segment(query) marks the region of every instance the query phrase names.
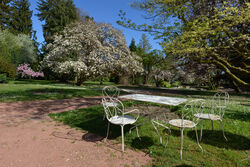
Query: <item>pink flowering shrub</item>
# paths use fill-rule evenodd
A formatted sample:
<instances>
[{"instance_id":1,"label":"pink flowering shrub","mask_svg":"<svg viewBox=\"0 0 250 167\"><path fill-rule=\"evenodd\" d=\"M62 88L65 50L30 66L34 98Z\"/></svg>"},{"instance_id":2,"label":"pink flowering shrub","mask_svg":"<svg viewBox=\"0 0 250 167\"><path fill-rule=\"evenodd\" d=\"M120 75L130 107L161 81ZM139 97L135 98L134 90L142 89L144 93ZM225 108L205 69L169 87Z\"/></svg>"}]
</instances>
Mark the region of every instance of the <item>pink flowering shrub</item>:
<instances>
[{"instance_id":1,"label":"pink flowering shrub","mask_svg":"<svg viewBox=\"0 0 250 167\"><path fill-rule=\"evenodd\" d=\"M17 74L20 74L21 76L21 78L26 78L24 77L33 78L44 77L44 73L42 72L34 72L29 65L30 64L22 64L18 66L17 69Z\"/></svg>"}]
</instances>

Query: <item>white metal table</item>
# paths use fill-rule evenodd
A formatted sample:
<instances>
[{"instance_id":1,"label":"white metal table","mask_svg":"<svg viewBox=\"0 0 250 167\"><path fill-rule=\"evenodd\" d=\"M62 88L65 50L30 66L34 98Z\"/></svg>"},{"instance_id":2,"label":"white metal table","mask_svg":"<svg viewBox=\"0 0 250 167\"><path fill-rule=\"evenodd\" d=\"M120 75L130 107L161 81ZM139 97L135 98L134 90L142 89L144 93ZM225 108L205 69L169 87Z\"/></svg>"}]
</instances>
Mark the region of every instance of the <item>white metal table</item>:
<instances>
[{"instance_id":1,"label":"white metal table","mask_svg":"<svg viewBox=\"0 0 250 167\"><path fill-rule=\"evenodd\" d=\"M187 101L187 99L182 98L178 98L162 96L149 95L143 94L131 94L127 95L119 96L119 98L121 98L135 100L147 102L157 103L159 104L163 104L167 105L176 106L183 103Z\"/></svg>"},{"instance_id":2,"label":"white metal table","mask_svg":"<svg viewBox=\"0 0 250 167\"><path fill-rule=\"evenodd\" d=\"M133 100L148 102L150 102L160 104L168 105L172 106L176 106L183 103L187 101L187 99L182 98L178 98L162 96L151 95L141 94L131 94L127 95L119 96L119 98ZM157 124L164 127L168 129L169 128L165 126L154 120L151 120L151 122L159 136L160 136L158 130L154 124ZM162 144L162 138L160 137L160 141Z\"/></svg>"}]
</instances>

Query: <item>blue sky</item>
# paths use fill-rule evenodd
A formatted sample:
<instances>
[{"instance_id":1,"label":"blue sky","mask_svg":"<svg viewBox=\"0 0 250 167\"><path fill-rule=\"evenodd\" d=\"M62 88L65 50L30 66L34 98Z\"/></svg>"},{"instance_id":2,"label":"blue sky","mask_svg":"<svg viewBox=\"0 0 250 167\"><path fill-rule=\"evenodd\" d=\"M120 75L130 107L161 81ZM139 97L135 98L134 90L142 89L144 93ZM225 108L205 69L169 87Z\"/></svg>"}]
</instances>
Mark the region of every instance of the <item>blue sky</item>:
<instances>
[{"instance_id":1,"label":"blue sky","mask_svg":"<svg viewBox=\"0 0 250 167\"><path fill-rule=\"evenodd\" d=\"M74 0L74 2L77 8L79 8L85 12L87 12L89 16L94 17L95 21L99 22L103 22L112 24L115 28L122 30L126 38L128 45L130 44L132 37L134 37L137 45L141 37L142 33L142 32L131 30L124 28L116 23L117 20L119 20L119 10L123 10L127 13L127 17L130 18L139 24L146 22L143 18L143 12L137 10L130 7L129 4L133 2L133 0ZM33 18L32 16L33 24L33 29L37 31L37 34L38 42L42 42L44 40L42 30L42 24L35 15L37 12L36 7L37 9L37 1L39 0L30 0L31 6L31 10L33 10ZM153 47L153 49L161 49L161 48L153 38L148 34L147 34Z\"/></svg>"}]
</instances>

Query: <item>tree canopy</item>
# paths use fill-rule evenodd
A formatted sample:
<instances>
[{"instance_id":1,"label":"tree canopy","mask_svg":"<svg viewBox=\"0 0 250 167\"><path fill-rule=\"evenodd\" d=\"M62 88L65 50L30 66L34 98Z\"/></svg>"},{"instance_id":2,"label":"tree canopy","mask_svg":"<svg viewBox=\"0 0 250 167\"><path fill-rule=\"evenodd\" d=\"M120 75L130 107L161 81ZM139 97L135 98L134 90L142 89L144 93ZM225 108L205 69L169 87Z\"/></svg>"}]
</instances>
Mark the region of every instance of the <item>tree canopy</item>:
<instances>
[{"instance_id":1,"label":"tree canopy","mask_svg":"<svg viewBox=\"0 0 250 167\"><path fill-rule=\"evenodd\" d=\"M165 51L168 53L174 54L184 63L191 63L188 61L193 61L198 62L204 64L212 64L214 65L229 77L229 78L236 86L238 85L249 86L250 70L250 62L249 47L250 37L248 31L249 27L250 13L250 5L248 2L246 6L238 8L236 7L230 7L224 6L218 10L214 10L214 15L211 17L207 17L203 16L188 23L185 31L172 42L166 43L165 47Z\"/></svg>"},{"instance_id":2,"label":"tree canopy","mask_svg":"<svg viewBox=\"0 0 250 167\"><path fill-rule=\"evenodd\" d=\"M102 77L106 76L111 73L116 73L121 75L125 73L138 72L142 71L141 65L136 59L135 55L131 55L129 48L127 47L125 39L121 32L110 25L101 23L99 24L95 22L91 19L86 19L83 21L79 21L72 24L66 27L63 31L61 35L56 35L52 37L54 42L48 45L49 54L44 58L43 64L45 68L49 68L55 73L59 75L69 76L73 76L79 86L84 80L91 78L98 77Z\"/></svg>"},{"instance_id":3,"label":"tree canopy","mask_svg":"<svg viewBox=\"0 0 250 167\"><path fill-rule=\"evenodd\" d=\"M175 56L175 59L180 66L187 65L191 68L203 67L199 69L208 69L210 64L210 70L211 77L222 76L224 80L229 82L235 86L240 90L240 86L249 87L249 18L249 3L239 0L218 1L200 0L196 0L192 1L188 0L183 1L177 0L141 0L132 2L132 7L144 11L146 14L145 18L151 20L151 24L144 24L138 25L130 19L126 17L126 13L121 11L120 16L119 24L125 27L141 31L146 31L152 33L157 38L163 39L161 45L162 45L167 55Z\"/></svg>"},{"instance_id":4,"label":"tree canopy","mask_svg":"<svg viewBox=\"0 0 250 167\"><path fill-rule=\"evenodd\" d=\"M12 14L11 25L11 31L17 34L22 33L30 36L31 38L32 34L32 18L31 20L32 14L33 13L30 9L30 4L28 0L14 0L12 6L13 10L11 16Z\"/></svg>"},{"instance_id":5,"label":"tree canopy","mask_svg":"<svg viewBox=\"0 0 250 167\"><path fill-rule=\"evenodd\" d=\"M52 42L52 36L62 31L66 25L67 25L73 22L78 19L78 12L73 2L73 0L41 0L39 1L38 2L38 6L37 10L40 12L36 15L38 16L40 21L44 21L43 28L43 33L46 43L48 43Z\"/></svg>"},{"instance_id":6,"label":"tree canopy","mask_svg":"<svg viewBox=\"0 0 250 167\"><path fill-rule=\"evenodd\" d=\"M137 46L136 48L135 39L133 37L129 46L130 51L132 52L136 52Z\"/></svg>"},{"instance_id":7,"label":"tree canopy","mask_svg":"<svg viewBox=\"0 0 250 167\"><path fill-rule=\"evenodd\" d=\"M5 31L0 31L0 73L7 73L8 75L13 77L15 74L16 68L19 64L28 63L33 63L36 59L35 49L34 46L33 42L30 38L30 37L24 34L15 35L11 33L7 30L3 30Z\"/></svg>"},{"instance_id":8,"label":"tree canopy","mask_svg":"<svg viewBox=\"0 0 250 167\"><path fill-rule=\"evenodd\" d=\"M10 17L11 11L12 11L11 6L10 4L12 0L1 0L0 5L0 29L8 29L10 25L11 15Z\"/></svg>"}]
</instances>

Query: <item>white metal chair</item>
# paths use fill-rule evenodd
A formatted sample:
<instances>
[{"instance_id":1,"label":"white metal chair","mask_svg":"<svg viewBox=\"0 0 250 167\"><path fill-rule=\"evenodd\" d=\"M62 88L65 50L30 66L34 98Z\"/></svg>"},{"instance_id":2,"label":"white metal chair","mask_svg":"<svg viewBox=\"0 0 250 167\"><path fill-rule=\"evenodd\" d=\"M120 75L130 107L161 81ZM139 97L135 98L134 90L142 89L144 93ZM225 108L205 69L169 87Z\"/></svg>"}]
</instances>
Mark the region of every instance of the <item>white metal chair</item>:
<instances>
[{"instance_id":1,"label":"white metal chair","mask_svg":"<svg viewBox=\"0 0 250 167\"><path fill-rule=\"evenodd\" d=\"M199 114L203 112L205 101L201 99L196 99L198 100L193 100L187 103L184 107L182 111L182 114L181 119L173 119L169 121L169 125L180 128L181 134L181 142L180 157L182 160L182 156L183 138L183 132L185 128L195 128L196 137L197 143L201 150L202 150L202 148L199 143L197 131L196 127L199 122L199 117L194 117L194 114Z\"/></svg>"},{"instance_id":2,"label":"white metal chair","mask_svg":"<svg viewBox=\"0 0 250 167\"><path fill-rule=\"evenodd\" d=\"M119 125L121 126L122 142L122 150L124 153L124 126L130 124L134 124L137 120L139 117L139 110L135 109L130 111L125 112L123 103L119 100L110 98L110 99L103 98L102 100L103 108L104 106L105 115L108 121L107 135L106 138L107 140L109 133L110 123L112 124ZM137 112L137 118L127 114L132 114L134 113ZM111 105L105 105L108 103L115 103L118 105L109 106ZM136 126L137 136L139 137L138 129Z\"/></svg>"},{"instance_id":3,"label":"white metal chair","mask_svg":"<svg viewBox=\"0 0 250 167\"><path fill-rule=\"evenodd\" d=\"M115 86L106 86L102 89L102 93L104 97L113 98L118 98L118 97L120 94L120 90Z\"/></svg>"},{"instance_id":4,"label":"white metal chair","mask_svg":"<svg viewBox=\"0 0 250 167\"><path fill-rule=\"evenodd\" d=\"M120 95L120 90L115 86L105 86L102 90L103 98L112 99L118 99L119 93ZM116 106L119 105L111 100L108 100L104 105L112 107L112 106ZM103 119L105 119L105 115L104 113Z\"/></svg>"},{"instance_id":5,"label":"white metal chair","mask_svg":"<svg viewBox=\"0 0 250 167\"><path fill-rule=\"evenodd\" d=\"M222 128L223 135L226 141L227 141L227 139L224 132L223 123L223 118L227 105L229 101L229 94L226 92L219 92L215 94L212 100L211 107L210 105L211 109L208 113L196 114L194 116L201 119L201 123L200 138L200 142L202 139L202 134L203 124L203 120L211 120L212 126L212 130L214 130L213 121L220 121Z\"/></svg>"}]
</instances>

